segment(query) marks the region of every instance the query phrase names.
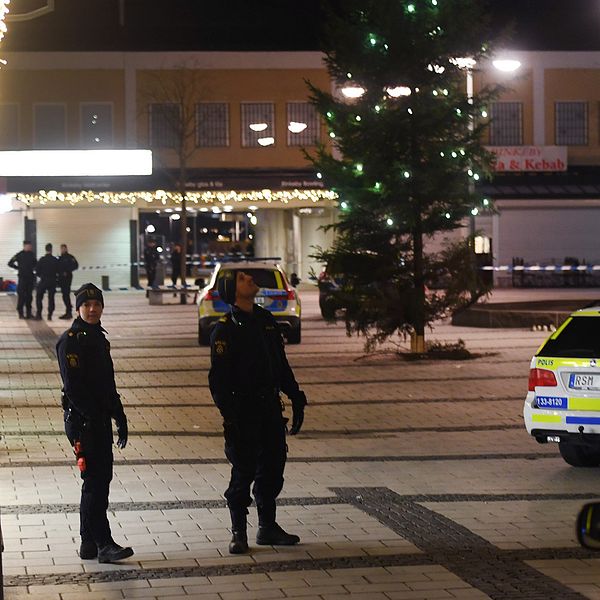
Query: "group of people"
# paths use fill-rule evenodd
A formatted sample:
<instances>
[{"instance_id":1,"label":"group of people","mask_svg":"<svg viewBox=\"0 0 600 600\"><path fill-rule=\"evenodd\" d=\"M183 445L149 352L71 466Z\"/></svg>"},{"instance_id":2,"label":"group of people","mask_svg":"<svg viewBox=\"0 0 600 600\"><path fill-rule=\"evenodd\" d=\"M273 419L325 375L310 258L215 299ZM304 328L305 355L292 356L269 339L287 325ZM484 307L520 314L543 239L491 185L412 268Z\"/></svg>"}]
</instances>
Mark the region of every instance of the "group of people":
<instances>
[{"instance_id":1,"label":"group of people","mask_svg":"<svg viewBox=\"0 0 600 600\"><path fill-rule=\"evenodd\" d=\"M67 244L60 244L61 254L57 257L53 255L53 247L51 243L46 244L44 256L37 260L30 240L24 240L23 249L12 257L8 262L8 266L18 270L17 300L17 310L19 318L42 320L43 301L44 295L48 293L47 312L47 318L51 321L55 308L55 299L56 287L60 288L65 306L65 312L59 319L72 319L72 304L70 296L73 276L73 272L78 269L78 263L74 256L69 253ZM33 292L36 288L36 311L34 316L32 312Z\"/></svg>"},{"instance_id":2,"label":"group of people","mask_svg":"<svg viewBox=\"0 0 600 600\"><path fill-rule=\"evenodd\" d=\"M258 288L251 275L241 270L224 271L217 283L220 296L230 305L230 311L223 316L214 328L211 339L211 366L208 378L211 395L222 417L226 456L231 464L231 477L225 496L230 513L232 537L228 549L231 554L248 553L247 516L253 493L258 513L257 545L295 545L301 540L298 536L285 531L276 521L276 499L283 488L283 476L287 453L286 434L288 428L280 393L284 393L292 402L292 423L289 433L295 436L303 425L306 396L300 389L288 362L279 328L272 314L254 303ZM87 560L96 559L102 563L115 562L134 555L133 548L120 546L113 540L107 516L110 484L113 472L113 444L112 419L117 427L117 448L124 448L128 440L128 423L116 385L109 344L100 321L104 308L103 292L89 282L75 292L77 316L72 325L60 338L57 345L57 356L63 383L63 406L66 435L74 450L83 481L80 505L80 558Z\"/></svg>"}]
</instances>

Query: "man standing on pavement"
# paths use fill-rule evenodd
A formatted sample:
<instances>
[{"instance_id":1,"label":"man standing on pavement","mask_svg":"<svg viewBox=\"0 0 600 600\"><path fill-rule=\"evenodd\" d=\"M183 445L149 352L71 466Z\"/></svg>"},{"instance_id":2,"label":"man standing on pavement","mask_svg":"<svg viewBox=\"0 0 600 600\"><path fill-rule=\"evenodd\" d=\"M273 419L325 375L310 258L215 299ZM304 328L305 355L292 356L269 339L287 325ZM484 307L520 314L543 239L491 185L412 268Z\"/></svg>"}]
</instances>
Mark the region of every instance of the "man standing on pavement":
<instances>
[{"instance_id":1,"label":"man standing on pavement","mask_svg":"<svg viewBox=\"0 0 600 600\"><path fill-rule=\"evenodd\" d=\"M225 493L232 521L232 538L228 548L231 554L240 554L248 551L246 508L251 504L250 487L254 481L253 491L258 513L258 528L256 543L260 545L293 545L300 541L299 537L286 532L276 523L276 499L283 486L283 475L286 459L286 419L282 416L283 406L279 395L281 390L291 399L293 410L293 424L290 432L293 436L299 432L303 422L306 396L300 389L287 360L281 335L276 322L270 312L253 303L259 289L251 275L241 270L229 270L221 273L218 282L219 296L231 306L231 311L219 320L211 336L211 367L209 373L209 383L212 396L223 417L225 453L232 466L230 483Z\"/></svg>"},{"instance_id":2,"label":"man standing on pavement","mask_svg":"<svg viewBox=\"0 0 600 600\"><path fill-rule=\"evenodd\" d=\"M175 287L177 283L177 279L181 277L181 251L182 247L180 243L175 243L171 253L170 261L171 263L171 275L173 287ZM182 287L184 284L183 279L181 279Z\"/></svg>"},{"instance_id":3,"label":"man standing on pavement","mask_svg":"<svg viewBox=\"0 0 600 600\"><path fill-rule=\"evenodd\" d=\"M116 385L109 344L100 321L104 306L103 292L92 283L86 283L75 292L77 316L70 328L62 334L57 344L57 354L63 385L63 404L66 434L75 452L83 481L80 508L80 532L81 538L80 557L87 560L97 558L100 563L115 562L132 556L134 552L130 547L123 548L113 541L107 515L110 483L113 475L113 435L111 418L115 420L118 435L117 448L124 449L127 443L128 435L127 421Z\"/></svg>"},{"instance_id":4,"label":"man standing on pavement","mask_svg":"<svg viewBox=\"0 0 600 600\"><path fill-rule=\"evenodd\" d=\"M28 240L23 240L23 250L14 255L8 262L8 266L14 269L18 269L18 277L17 294L18 298L17 307L19 318L32 318L32 308L33 290L35 282L35 277L34 270L37 262L32 247L32 243Z\"/></svg>"},{"instance_id":5,"label":"man standing on pavement","mask_svg":"<svg viewBox=\"0 0 600 600\"><path fill-rule=\"evenodd\" d=\"M73 271L78 269L78 263L74 256L68 252L67 244L61 244L61 253L58 259L58 263L59 267L58 272L58 283L60 287L63 301L65 305L65 313L58 318L62 319L72 319L72 305L70 297L73 275Z\"/></svg>"},{"instance_id":6,"label":"man standing on pavement","mask_svg":"<svg viewBox=\"0 0 600 600\"><path fill-rule=\"evenodd\" d=\"M156 269L160 256L156 247L156 242L153 240L149 240L147 246L144 251L144 259L147 278L148 283L148 287L155 287Z\"/></svg>"},{"instance_id":7,"label":"man standing on pavement","mask_svg":"<svg viewBox=\"0 0 600 600\"><path fill-rule=\"evenodd\" d=\"M52 320L52 316L55 308L55 296L58 273L58 259L52 255L53 244L49 243L45 245L46 254L37 261L36 269L36 273L40 280L37 285L36 296L36 311L35 320L42 320L42 306L44 294L48 291L48 320Z\"/></svg>"}]
</instances>

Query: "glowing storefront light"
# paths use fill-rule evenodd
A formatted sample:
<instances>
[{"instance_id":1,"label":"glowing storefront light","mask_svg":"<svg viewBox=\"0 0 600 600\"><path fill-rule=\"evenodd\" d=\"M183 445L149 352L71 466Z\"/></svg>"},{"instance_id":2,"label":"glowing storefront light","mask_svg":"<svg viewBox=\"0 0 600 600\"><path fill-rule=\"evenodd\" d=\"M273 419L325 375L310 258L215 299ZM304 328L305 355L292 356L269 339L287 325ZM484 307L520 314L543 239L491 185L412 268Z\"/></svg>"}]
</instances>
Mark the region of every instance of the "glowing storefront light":
<instances>
[{"instance_id":1,"label":"glowing storefront light","mask_svg":"<svg viewBox=\"0 0 600 600\"><path fill-rule=\"evenodd\" d=\"M152 175L152 152L148 150L35 150L31 151L0 151L0 176L8 177L15 176L109 176L132 175Z\"/></svg>"}]
</instances>

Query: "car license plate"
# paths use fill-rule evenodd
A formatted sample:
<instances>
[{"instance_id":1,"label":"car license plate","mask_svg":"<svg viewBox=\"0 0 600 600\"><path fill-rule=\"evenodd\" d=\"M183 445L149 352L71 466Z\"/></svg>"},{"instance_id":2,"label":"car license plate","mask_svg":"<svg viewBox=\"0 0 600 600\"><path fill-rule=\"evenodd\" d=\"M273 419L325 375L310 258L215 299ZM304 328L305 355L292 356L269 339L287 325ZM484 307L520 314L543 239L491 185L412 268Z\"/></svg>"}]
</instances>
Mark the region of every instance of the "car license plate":
<instances>
[{"instance_id":1,"label":"car license plate","mask_svg":"<svg viewBox=\"0 0 600 600\"><path fill-rule=\"evenodd\" d=\"M259 296L255 297L255 303L259 305L264 305L265 303L265 298L262 296Z\"/></svg>"},{"instance_id":2,"label":"car license plate","mask_svg":"<svg viewBox=\"0 0 600 600\"><path fill-rule=\"evenodd\" d=\"M595 375L579 374L571 373L569 379L569 388L573 389L582 390L600 390L600 375Z\"/></svg>"}]
</instances>

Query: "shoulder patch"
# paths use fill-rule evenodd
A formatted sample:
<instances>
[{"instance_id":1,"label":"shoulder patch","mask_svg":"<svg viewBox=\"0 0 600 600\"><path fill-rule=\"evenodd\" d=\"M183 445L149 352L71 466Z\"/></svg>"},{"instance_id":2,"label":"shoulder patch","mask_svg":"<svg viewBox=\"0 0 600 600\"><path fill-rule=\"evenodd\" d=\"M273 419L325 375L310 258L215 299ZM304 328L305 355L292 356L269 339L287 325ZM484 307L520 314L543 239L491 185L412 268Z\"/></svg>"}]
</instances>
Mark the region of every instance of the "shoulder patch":
<instances>
[{"instance_id":1,"label":"shoulder patch","mask_svg":"<svg viewBox=\"0 0 600 600\"><path fill-rule=\"evenodd\" d=\"M216 340L215 343L215 353L221 355L225 354L225 353L227 349L227 342L224 340Z\"/></svg>"},{"instance_id":2,"label":"shoulder patch","mask_svg":"<svg viewBox=\"0 0 600 600\"><path fill-rule=\"evenodd\" d=\"M76 354L67 354L66 357L68 364L70 368L79 368L80 365L79 360L79 356Z\"/></svg>"}]
</instances>

